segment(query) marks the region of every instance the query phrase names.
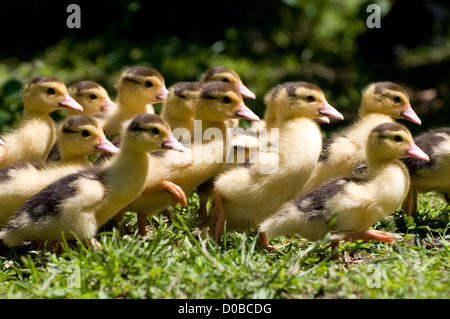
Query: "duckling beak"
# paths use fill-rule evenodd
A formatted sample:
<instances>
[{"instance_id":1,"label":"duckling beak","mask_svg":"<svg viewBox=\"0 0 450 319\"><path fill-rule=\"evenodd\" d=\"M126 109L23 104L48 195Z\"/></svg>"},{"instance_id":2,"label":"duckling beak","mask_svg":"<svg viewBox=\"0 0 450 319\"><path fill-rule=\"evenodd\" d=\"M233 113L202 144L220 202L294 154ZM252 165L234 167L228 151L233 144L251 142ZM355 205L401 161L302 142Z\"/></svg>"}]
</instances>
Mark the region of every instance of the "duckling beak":
<instances>
[{"instance_id":1,"label":"duckling beak","mask_svg":"<svg viewBox=\"0 0 450 319\"><path fill-rule=\"evenodd\" d=\"M104 137L100 137L99 143L97 144L96 149L102 151L109 153L115 153L119 152L119 149L110 142L105 138Z\"/></svg>"},{"instance_id":2,"label":"duckling beak","mask_svg":"<svg viewBox=\"0 0 450 319\"><path fill-rule=\"evenodd\" d=\"M245 119L252 121L260 121L260 118L244 104L242 102L239 106L239 110L235 114L237 117Z\"/></svg>"},{"instance_id":3,"label":"duckling beak","mask_svg":"<svg viewBox=\"0 0 450 319\"><path fill-rule=\"evenodd\" d=\"M416 124L421 125L421 121L420 119L410 105L406 105L404 109L401 113L401 117L402 116L406 119Z\"/></svg>"},{"instance_id":4,"label":"duckling beak","mask_svg":"<svg viewBox=\"0 0 450 319\"><path fill-rule=\"evenodd\" d=\"M105 98L105 100L104 104L101 108L101 111L108 111L112 109L115 105L116 104L109 99L110 98Z\"/></svg>"},{"instance_id":5,"label":"duckling beak","mask_svg":"<svg viewBox=\"0 0 450 319\"><path fill-rule=\"evenodd\" d=\"M169 135L168 138L162 145L163 148L170 149L182 152L186 152L186 148L177 140L171 135Z\"/></svg>"},{"instance_id":6,"label":"duckling beak","mask_svg":"<svg viewBox=\"0 0 450 319\"><path fill-rule=\"evenodd\" d=\"M60 106L66 107L80 111L83 111L83 107L73 99L70 95L66 94L62 96L64 97L63 98L59 103Z\"/></svg>"},{"instance_id":7,"label":"duckling beak","mask_svg":"<svg viewBox=\"0 0 450 319\"><path fill-rule=\"evenodd\" d=\"M0 138L0 144L1 146L5 146L5 142Z\"/></svg>"},{"instance_id":8,"label":"duckling beak","mask_svg":"<svg viewBox=\"0 0 450 319\"><path fill-rule=\"evenodd\" d=\"M428 161L430 160L429 156L419 148L416 144L412 143L410 143L409 145L409 149L404 153L409 157L412 157Z\"/></svg>"},{"instance_id":9,"label":"duckling beak","mask_svg":"<svg viewBox=\"0 0 450 319\"><path fill-rule=\"evenodd\" d=\"M324 102L321 109L320 108L319 113L327 116L328 117L329 117L342 120L344 119L343 115L339 112L333 107L329 104L325 102Z\"/></svg>"},{"instance_id":10,"label":"duckling beak","mask_svg":"<svg viewBox=\"0 0 450 319\"><path fill-rule=\"evenodd\" d=\"M251 91L241 82L237 84L237 89L242 96L246 98L256 99L256 95Z\"/></svg>"},{"instance_id":11,"label":"duckling beak","mask_svg":"<svg viewBox=\"0 0 450 319\"><path fill-rule=\"evenodd\" d=\"M315 118L318 122L326 123L329 124L330 123L330 119L328 117L324 116L323 117L319 117Z\"/></svg>"},{"instance_id":12,"label":"duckling beak","mask_svg":"<svg viewBox=\"0 0 450 319\"><path fill-rule=\"evenodd\" d=\"M164 101L167 97L169 93L169 90L165 87L163 87L160 92L160 93L156 98L161 101Z\"/></svg>"}]
</instances>

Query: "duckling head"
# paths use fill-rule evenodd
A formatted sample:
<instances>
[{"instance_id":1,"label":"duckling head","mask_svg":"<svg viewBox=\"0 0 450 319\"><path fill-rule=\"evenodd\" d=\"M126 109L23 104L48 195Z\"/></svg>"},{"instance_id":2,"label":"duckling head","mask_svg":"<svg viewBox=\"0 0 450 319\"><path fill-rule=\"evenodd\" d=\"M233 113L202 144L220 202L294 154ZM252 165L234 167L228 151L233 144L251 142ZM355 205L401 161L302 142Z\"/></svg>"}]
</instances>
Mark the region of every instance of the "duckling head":
<instances>
[{"instance_id":1,"label":"duckling head","mask_svg":"<svg viewBox=\"0 0 450 319\"><path fill-rule=\"evenodd\" d=\"M167 110L174 118L181 119L192 119L194 115L195 104L197 100L200 95L201 89L201 84L198 82L179 82L172 85L169 89L169 93L164 103L164 106Z\"/></svg>"},{"instance_id":2,"label":"duckling head","mask_svg":"<svg viewBox=\"0 0 450 319\"><path fill-rule=\"evenodd\" d=\"M107 92L104 87L97 83L93 81L81 81L72 85L67 89L71 97L75 99L79 104L83 106L83 114L89 115L94 114L106 112L110 111L116 105L111 100ZM72 115L80 113L74 111L67 112Z\"/></svg>"},{"instance_id":3,"label":"duckling head","mask_svg":"<svg viewBox=\"0 0 450 319\"><path fill-rule=\"evenodd\" d=\"M134 66L132 67L128 67L123 70L116 84L116 88L118 92L118 99L126 99L128 107L135 105L144 105L158 103L162 102L166 99L169 92L166 88L164 78L156 69L143 66Z\"/></svg>"},{"instance_id":4,"label":"duckling head","mask_svg":"<svg viewBox=\"0 0 450 319\"><path fill-rule=\"evenodd\" d=\"M23 91L23 97L24 107L26 111L40 113L49 113L57 109L64 108L73 109L79 111L83 111L83 107L72 98L69 94L66 86L59 78L52 76L40 76L33 79L24 86Z\"/></svg>"},{"instance_id":5,"label":"duckling head","mask_svg":"<svg viewBox=\"0 0 450 319\"><path fill-rule=\"evenodd\" d=\"M367 146L367 157L381 160L390 159L395 159L407 157L413 157L428 161L429 161L429 156L420 149L414 142L412 135L406 127L398 123L392 122L387 122L374 128L369 135Z\"/></svg>"},{"instance_id":6,"label":"duckling head","mask_svg":"<svg viewBox=\"0 0 450 319\"><path fill-rule=\"evenodd\" d=\"M205 71L201 76L200 81L204 82L213 81L219 81L233 84L239 92L244 98L248 98L255 99L256 95L245 86L242 81L239 75L234 71L224 66L214 66Z\"/></svg>"},{"instance_id":7,"label":"duckling head","mask_svg":"<svg viewBox=\"0 0 450 319\"><path fill-rule=\"evenodd\" d=\"M83 157L93 153L99 152L101 151L111 153L116 153L120 150L110 142L106 138L102 129L97 121L93 117L81 114L79 115L69 116L64 122L61 127L58 142L58 146L63 157L76 157L80 156Z\"/></svg>"},{"instance_id":8,"label":"duckling head","mask_svg":"<svg viewBox=\"0 0 450 319\"><path fill-rule=\"evenodd\" d=\"M283 121L299 117L316 118L320 118L324 116L343 120L343 115L328 103L323 92L319 87L312 83L299 81L300 82L286 82L279 84L273 88L266 94L265 99L266 105L271 106L276 112L276 117L280 123Z\"/></svg>"},{"instance_id":9,"label":"duckling head","mask_svg":"<svg viewBox=\"0 0 450 319\"><path fill-rule=\"evenodd\" d=\"M362 116L369 113L379 113L388 115L396 119L406 119L416 124L420 125L421 121L411 106L408 94L401 86L392 82L376 82L370 84L363 89L362 96L361 106L359 111L359 115Z\"/></svg>"},{"instance_id":10,"label":"duckling head","mask_svg":"<svg viewBox=\"0 0 450 319\"><path fill-rule=\"evenodd\" d=\"M125 126L126 130L124 136L124 141L123 146L128 145L127 147L137 152L151 152L159 150L173 150L183 152L187 149L182 144L173 137L170 127L160 116L154 114L144 113L136 116Z\"/></svg>"},{"instance_id":11,"label":"duckling head","mask_svg":"<svg viewBox=\"0 0 450 319\"><path fill-rule=\"evenodd\" d=\"M245 119L253 121L260 121L259 117L255 114L244 104L242 96L236 88L232 84L220 81L211 81L209 82L205 82L202 86L202 90L195 108L195 118L212 122L220 122L232 119Z\"/></svg>"}]
</instances>

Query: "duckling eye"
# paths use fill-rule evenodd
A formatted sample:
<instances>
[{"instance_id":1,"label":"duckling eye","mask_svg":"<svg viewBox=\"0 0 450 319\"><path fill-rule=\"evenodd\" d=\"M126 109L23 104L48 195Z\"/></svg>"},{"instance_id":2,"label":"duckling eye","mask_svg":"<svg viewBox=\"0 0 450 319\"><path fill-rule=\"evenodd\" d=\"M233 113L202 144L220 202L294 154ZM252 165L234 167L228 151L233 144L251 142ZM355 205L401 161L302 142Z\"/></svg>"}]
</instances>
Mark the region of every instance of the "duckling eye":
<instances>
[{"instance_id":1,"label":"duckling eye","mask_svg":"<svg viewBox=\"0 0 450 319\"><path fill-rule=\"evenodd\" d=\"M157 128L155 127L151 129L152 134L156 135L160 134L160 130Z\"/></svg>"},{"instance_id":2,"label":"duckling eye","mask_svg":"<svg viewBox=\"0 0 450 319\"><path fill-rule=\"evenodd\" d=\"M90 96L89 97L93 100L97 99L97 96L94 94L90 94Z\"/></svg>"},{"instance_id":3,"label":"duckling eye","mask_svg":"<svg viewBox=\"0 0 450 319\"><path fill-rule=\"evenodd\" d=\"M309 96L306 97L307 101L310 102L314 102L316 100L314 96L309 95Z\"/></svg>"},{"instance_id":4,"label":"duckling eye","mask_svg":"<svg viewBox=\"0 0 450 319\"><path fill-rule=\"evenodd\" d=\"M227 78L222 78L222 80L220 81L225 82L229 82L231 81Z\"/></svg>"},{"instance_id":5,"label":"duckling eye","mask_svg":"<svg viewBox=\"0 0 450 319\"><path fill-rule=\"evenodd\" d=\"M394 140L397 142L402 142L403 140L403 138L401 136L397 135L394 137Z\"/></svg>"},{"instance_id":6,"label":"duckling eye","mask_svg":"<svg viewBox=\"0 0 450 319\"><path fill-rule=\"evenodd\" d=\"M224 97L223 97L222 101L225 103L231 103L231 98L227 96L226 96Z\"/></svg>"},{"instance_id":7,"label":"duckling eye","mask_svg":"<svg viewBox=\"0 0 450 319\"><path fill-rule=\"evenodd\" d=\"M399 96L395 96L393 99L395 103L400 103L401 102L401 98Z\"/></svg>"},{"instance_id":8,"label":"duckling eye","mask_svg":"<svg viewBox=\"0 0 450 319\"><path fill-rule=\"evenodd\" d=\"M47 94L51 95L56 93L55 89L51 88L48 88L47 90Z\"/></svg>"},{"instance_id":9,"label":"duckling eye","mask_svg":"<svg viewBox=\"0 0 450 319\"><path fill-rule=\"evenodd\" d=\"M92 134L87 130L83 130L81 133L82 136L84 137L88 137Z\"/></svg>"},{"instance_id":10,"label":"duckling eye","mask_svg":"<svg viewBox=\"0 0 450 319\"><path fill-rule=\"evenodd\" d=\"M146 81L144 85L148 88L152 87L153 85L154 84L150 81Z\"/></svg>"}]
</instances>

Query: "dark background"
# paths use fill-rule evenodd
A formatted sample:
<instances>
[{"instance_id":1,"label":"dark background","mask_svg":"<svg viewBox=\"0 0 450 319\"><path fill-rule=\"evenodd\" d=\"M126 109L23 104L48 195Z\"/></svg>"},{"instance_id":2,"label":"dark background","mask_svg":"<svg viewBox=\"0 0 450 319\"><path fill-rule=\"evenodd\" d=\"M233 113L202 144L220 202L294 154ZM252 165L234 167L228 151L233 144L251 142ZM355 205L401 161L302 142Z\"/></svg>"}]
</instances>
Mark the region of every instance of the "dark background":
<instances>
[{"instance_id":1,"label":"dark background","mask_svg":"<svg viewBox=\"0 0 450 319\"><path fill-rule=\"evenodd\" d=\"M437 126L448 125L450 91L450 5L445 0L377 1L249 0L211 1L145 1L101 1L1 1L0 8L1 49L0 58L0 131L6 130L18 120L21 110L20 87L32 77L43 74L52 74L59 77L69 85L79 80L88 79L102 83L114 98L113 84L120 70L126 65L139 64L155 67L162 73L168 86L178 81L195 80L210 66L221 64L236 70L249 88L257 94L257 100L245 100L262 117L264 110L263 97L269 88L283 81L304 80L316 83L324 90L329 102L345 115L347 121L322 127L327 131L334 130L354 119L360 102L360 90L371 81L392 81L404 86L410 94L411 104L423 121L422 127L403 122L415 133ZM370 3L380 4L382 10L381 29L368 29L365 21L371 13L365 10ZM66 25L67 7L71 2L81 6L81 29L69 29Z\"/></svg>"}]
</instances>

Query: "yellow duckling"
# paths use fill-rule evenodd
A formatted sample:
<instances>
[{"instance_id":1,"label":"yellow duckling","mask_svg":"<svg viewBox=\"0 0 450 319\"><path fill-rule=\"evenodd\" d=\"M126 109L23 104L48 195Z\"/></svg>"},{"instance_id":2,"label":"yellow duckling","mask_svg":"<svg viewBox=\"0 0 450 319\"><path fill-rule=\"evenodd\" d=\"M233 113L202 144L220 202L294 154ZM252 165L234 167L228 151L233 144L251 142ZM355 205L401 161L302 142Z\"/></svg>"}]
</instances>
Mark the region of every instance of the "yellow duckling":
<instances>
[{"instance_id":1,"label":"yellow duckling","mask_svg":"<svg viewBox=\"0 0 450 319\"><path fill-rule=\"evenodd\" d=\"M256 95L244 85L240 77L236 72L229 68L224 66L215 66L208 69L201 75L200 80L201 82L216 81L220 81L234 85L244 99L245 98L255 99ZM227 122L227 126L235 128L239 126L239 119L231 119Z\"/></svg>"},{"instance_id":2,"label":"yellow duckling","mask_svg":"<svg viewBox=\"0 0 450 319\"><path fill-rule=\"evenodd\" d=\"M307 193L285 203L275 213L260 224L259 231L266 233L270 237L285 235L297 234L309 240L314 241L322 238L328 232L332 232L331 238L334 248L342 240L351 241L360 239L365 240L377 240L388 243L403 239L398 235L368 228L393 213L399 206L407 193L409 185L409 174L404 164L398 159L404 157L413 157L428 161L428 156L416 146L410 133L403 125L390 121L372 129L367 140L366 150L368 170L363 177L339 177L326 182L319 187Z\"/></svg>"},{"instance_id":3,"label":"yellow duckling","mask_svg":"<svg viewBox=\"0 0 450 319\"><path fill-rule=\"evenodd\" d=\"M182 150L183 146L173 138L169 127L159 116L152 114L139 114L126 126L120 152L107 166L100 168L96 167L66 176L47 187L27 201L0 232L0 237L7 246L17 246L27 239L55 240L60 241L64 238L68 240L79 238L88 241L90 237L96 234L100 226L109 220L119 211L137 198L144 188L146 176L149 172L149 159L148 152L160 149L169 149L176 148Z\"/></svg>"},{"instance_id":4,"label":"yellow duckling","mask_svg":"<svg viewBox=\"0 0 450 319\"><path fill-rule=\"evenodd\" d=\"M111 101L111 100L105 88L99 84L93 81L80 81L72 85L67 89L71 97L75 99L79 104L83 106L83 114L88 115L98 115L100 114L105 115L113 111L115 107L115 103ZM67 116L81 114L79 111L73 110L67 110Z\"/></svg>"},{"instance_id":5,"label":"yellow duckling","mask_svg":"<svg viewBox=\"0 0 450 319\"><path fill-rule=\"evenodd\" d=\"M161 116L170 126L176 138L179 136L181 137L180 141L182 142L191 143L191 141L194 137L194 125L195 105L200 94L201 90L201 83L197 82L177 82L169 88L169 93L167 99L164 101L161 112Z\"/></svg>"},{"instance_id":6,"label":"yellow duckling","mask_svg":"<svg viewBox=\"0 0 450 319\"><path fill-rule=\"evenodd\" d=\"M432 191L443 194L447 202L450 203L450 127L441 127L424 133L414 138L416 144L430 157L429 161L416 158L408 158L402 159L409 171L411 179L411 187L403 207L407 210L409 215L414 215L417 208L417 195L420 193L426 193Z\"/></svg>"},{"instance_id":7,"label":"yellow duckling","mask_svg":"<svg viewBox=\"0 0 450 319\"><path fill-rule=\"evenodd\" d=\"M83 114L81 115L73 115L66 118L61 125L57 140L50 152L48 157L46 163L58 162L59 164L70 165L89 165L88 156L102 151L109 153L117 153L118 149L110 142L106 138L100 124L96 118Z\"/></svg>"},{"instance_id":8,"label":"yellow duckling","mask_svg":"<svg viewBox=\"0 0 450 319\"><path fill-rule=\"evenodd\" d=\"M222 168L226 160L230 145L227 141L228 135L226 120L234 118L241 118L251 120L260 120L253 112L245 106L242 97L232 84L215 81L203 83L201 93L195 106L195 118L201 126L196 129L200 132L187 152L181 153L171 151L163 153L157 152L150 154L150 162L155 168L147 179L146 188L141 197L123 211L138 212L138 220L139 234L146 235L145 227L147 216L158 214L174 202L180 202L185 205L187 204L185 194L189 194L196 189L199 185L213 176Z\"/></svg>"},{"instance_id":9,"label":"yellow duckling","mask_svg":"<svg viewBox=\"0 0 450 319\"><path fill-rule=\"evenodd\" d=\"M51 157L43 167L34 163L21 163L13 165L0 169L0 218L0 225L4 225L9 219L20 207L24 202L43 189L54 182L63 177L84 170L90 166L88 155L99 152L117 153L118 149L107 140L101 128L95 119L86 115L74 115L67 118L60 127L58 141L59 151L55 150L51 153Z\"/></svg>"},{"instance_id":10,"label":"yellow duckling","mask_svg":"<svg viewBox=\"0 0 450 319\"><path fill-rule=\"evenodd\" d=\"M242 81L239 75L234 71L227 67L223 66L215 66L208 69L204 72L200 78L200 82L217 81L221 81L226 83L230 83L235 86L238 91L244 98L248 98L255 99L256 95L245 86Z\"/></svg>"},{"instance_id":11,"label":"yellow duckling","mask_svg":"<svg viewBox=\"0 0 450 319\"><path fill-rule=\"evenodd\" d=\"M312 83L304 82L289 82L280 86L275 97L283 107L279 107L277 115L280 123L279 138L277 143L272 135L272 143L276 145L278 152L259 152L245 164L229 170L219 175L215 181L213 195L215 205L211 222L215 240L220 242L225 222L227 231L245 231L256 226L279 207L284 202L295 197L304 185L311 173L320 154L322 141L320 129L313 119L319 116L328 116L342 118L342 115L329 105L321 89ZM264 242L264 237L259 239Z\"/></svg>"},{"instance_id":12,"label":"yellow duckling","mask_svg":"<svg viewBox=\"0 0 450 319\"><path fill-rule=\"evenodd\" d=\"M158 71L152 68L142 66L126 67L122 72L116 84L117 93L116 102L117 106L116 109L107 120L104 126L105 133L108 137L116 135L120 132L122 123L133 118L137 115L143 113L149 113L147 105L162 102L167 98L168 92L166 88L164 79Z\"/></svg>"},{"instance_id":13,"label":"yellow duckling","mask_svg":"<svg viewBox=\"0 0 450 319\"><path fill-rule=\"evenodd\" d=\"M351 125L343 131L333 135L324 142L323 149L316 167L307 183L307 186L302 190L305 192L314 189L327 180L339 176L347 176L357 172L358 168L365 162L365 148L368 136L373 128L385 122L394 122L394 119L406 119L416 124L421 124L421 121L411 107L408 95L402 87L392 82L377 82L369 84L363 91L361 105L359 111L359 118Z\"/></svg>"},{"instance_id":14,"label":"yellow duckling","mask_svg":"<svg viewBox=\"0 0 450 319\"><path fill-rule=\"evenodd\" d=\"M5 152L0 158L0 168L17 163L27 161L39 163L44 162L53 144L55 137L55 126L49 114L51 112L60 108L70 108L80 110L84 109L74 99L69 96L67 89L63 82L54 76L40 76L35 78L25 85L23 92L23 98L24 108L22 117L17 127L2 136Z\"/></svg>"}]
</instances>

